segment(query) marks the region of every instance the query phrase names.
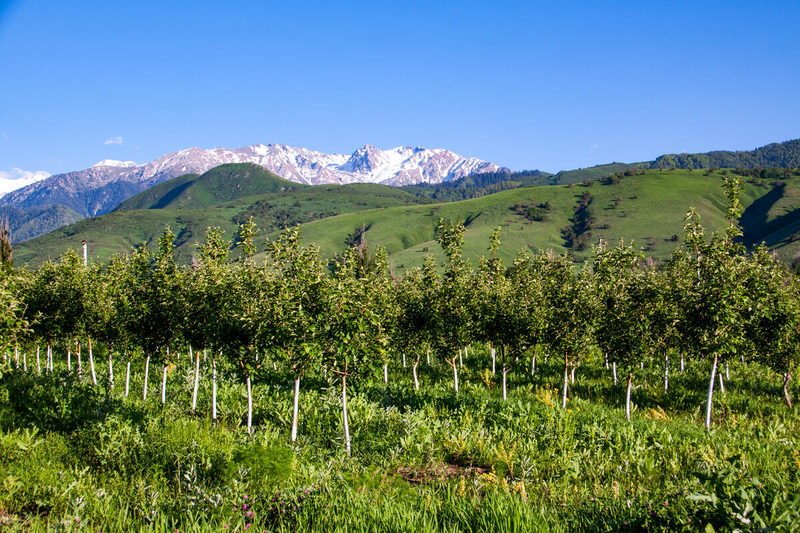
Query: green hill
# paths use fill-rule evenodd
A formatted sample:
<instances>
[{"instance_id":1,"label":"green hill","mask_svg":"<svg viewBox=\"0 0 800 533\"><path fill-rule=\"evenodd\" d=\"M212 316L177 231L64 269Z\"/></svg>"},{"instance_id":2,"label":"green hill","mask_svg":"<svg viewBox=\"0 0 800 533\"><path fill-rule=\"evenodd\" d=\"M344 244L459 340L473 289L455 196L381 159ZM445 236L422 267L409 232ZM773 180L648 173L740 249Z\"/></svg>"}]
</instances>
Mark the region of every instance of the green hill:
<instances>
[{"instance_id":1,"label":"green hill","mask_svg":"<svg viewBox=\"0 0 800 533\"><path fill-rule=\"evenodd\" d=\"M274 237L285 224L302 223L304 242L317 244L326 258L342 251L365 226L367 243L386 247L396 272L421 265L426 252L442 258L434 235L439 218L467 221L465 254L474 264L486 251L492 230L502 225L502 255L509 263L520 249L550 249L557 253L570 251L578 262L589 258L592 246L601 238L614 243L621 238L633 239L655 260L666 260L681 238L684 216L690 206L696 207L708 232L724 228L726 200L722 188L723 178L732 171L648 170L638 174L567 185L518 188L460 202L435 203L396 188L369 184L305 187L296 190L249 196L205 207L173 207L188 187L168 202L170 208L123 210L80 222L15 247L16 264L35 263L58 256L69 247L78 248L82 239L88 240L92 257L105 261L112 253L123 253L143 242L154 242L168 223L177 235L176 249L180 262L190 261L208 226L220 226L232 237L238 223L252 215L262 230L260 242ZM775 180L752 177L743 178L742 204L746 207L741 219L747 245L763 241L788 262L800 249L800 172L792 171L790 179ZM150 197L154 206L167 197L167 193ZM186 179L178 187L201 180Z\"/></svg>"},{"instance_id":2,"label":"green hill","mask_svg":"<svg viewBox=\"0 0 800 533\"><path fill-rule=\"evenodd\" d=\"M749 151L715 151L704 153L665 154L659 157L655 161L637 164L640 168L661 169L673 168L684 169L719 168L744 168L748 169L763 168L781 168L800 167L800 139L778 143L774 143Z\"/></svg>"},{"instance_id":3,"label":"green hill","mask_svg":"<svg viewBox=\"0 0 800 533\"><path fill-rule=\"evenodd\" d=\"M42 234L42 231L49 232L76 222L83 219L82 215L63 205L55 205L28 207L22 208L10 206L0 207L0 220L8 219L11 238L11 242L21 242Z\"/></svg>"}]
</instances>

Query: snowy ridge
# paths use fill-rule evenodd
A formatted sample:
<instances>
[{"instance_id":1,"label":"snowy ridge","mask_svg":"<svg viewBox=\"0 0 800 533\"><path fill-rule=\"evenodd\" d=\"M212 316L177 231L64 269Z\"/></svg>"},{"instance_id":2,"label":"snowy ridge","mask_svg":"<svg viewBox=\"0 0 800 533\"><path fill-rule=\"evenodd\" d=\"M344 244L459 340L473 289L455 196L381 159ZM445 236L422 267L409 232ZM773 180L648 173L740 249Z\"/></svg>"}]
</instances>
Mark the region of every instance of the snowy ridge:
<instances>
[{"instance_id":1,"label":"snowy ridge","mask_svg":"<svg viewBox=\"0 0 800 533\"><path fill-rule=\"evenodd\" d=\"M57 175L19 189L0 199L0 205L31 206L64 203L65 198L93 197L82 210L88 217L108 212L125 199L156 184L187 173L203 173L219 165L230 163L255 163L288 180L311 185L325 184L375 183L397 186L425 183L435 184L458 179L474 173L511 171L477 158L467 158L443 149L413 148L406 146L384 151L368 144L349 155L330 154L278 144L258 144L235 149L217 148L211 149L189 148L165 155L149 163L138 165L131 161L104 160L86 170ZM113 194L99 191L114 190Z\"/></svg>"},{"instance_id":2,"label":"snowy ridge","mask_svg":"<svg viewBox=\"0 0 800 533\"><path fill-rule=\"evenodd\" d=\"M11 192L44 180L51 176L49 173L42 171L33 172L24 170L14 167L11 172L0 172L0 198Z\"/></svg>"}]
</instances>

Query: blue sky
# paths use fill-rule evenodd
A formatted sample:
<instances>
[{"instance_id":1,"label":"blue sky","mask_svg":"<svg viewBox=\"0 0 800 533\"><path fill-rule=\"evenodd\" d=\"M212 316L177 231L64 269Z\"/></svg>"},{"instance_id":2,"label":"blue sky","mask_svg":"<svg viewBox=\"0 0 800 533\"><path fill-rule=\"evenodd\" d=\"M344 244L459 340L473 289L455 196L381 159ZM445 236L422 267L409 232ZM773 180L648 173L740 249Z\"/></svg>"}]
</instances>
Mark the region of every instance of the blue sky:
<instances>
[{"instance_id":1,"label":"blue sky","mask_svg":"<svg viewBox=\"0 0 800 533\"><path fill-rule=\"evenodd\" d=\"M135 160L138 164L189 146L233 148L256 143L283 143L322 151L348 153L369 142L383 149L405 145L445 148L519 170L537 168L553 172L608 162L648 160L666 152L744 149L800 137L800 2L793 0L752 2L531 1L441 2L217 2L0 0L0 172L19 169L57 173L83 169L102 159Z\"/></svg>"}]
</instances>

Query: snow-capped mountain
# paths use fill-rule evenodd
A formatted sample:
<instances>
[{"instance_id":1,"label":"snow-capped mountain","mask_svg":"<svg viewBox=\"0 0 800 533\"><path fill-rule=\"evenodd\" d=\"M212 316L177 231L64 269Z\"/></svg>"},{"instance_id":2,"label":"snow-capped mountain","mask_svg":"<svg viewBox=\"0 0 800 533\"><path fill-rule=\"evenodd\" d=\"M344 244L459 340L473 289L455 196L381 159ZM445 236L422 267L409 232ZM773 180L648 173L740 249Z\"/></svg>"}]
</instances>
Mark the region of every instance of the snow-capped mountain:
<instances>
[{"instance_id":1,"label":"snow-capped mountain","mask_svg":"<svg viewBox=\"0 0 800 533\"><path fill-rule=\"evenodd\" d=\"M382 150L368 144L351 155L330 154L278 144L259 144L231 150L223 148L210 149L190 148L162 156L152 162L139 165L131 161L104 160L86 170L56 175L17 190L0 198L0 205L26 207L59 204L65 205L86 216L104 214L129 197L165 180L189 173L203 173L217 166L228 163L255 163L288 180L313 185L321 184L378 183L397 186L422 183L438 183L454 180L474 173L510 171L510 170L476 158L467 158L446 150L404 147Z\"/></svg>"},{"instance_id":2,"label":"snow-capped mountain","mask_svg":"<svg viewBox=\"0 0 800 533\"><path fill-rule=\"evenodd\" d=\"M42 171L33 172L20 169L15 167L11 172L0 172L0 198L8 193L13 191L43 180L51 176L50 174Z\"/></svg>"}]
</instances>

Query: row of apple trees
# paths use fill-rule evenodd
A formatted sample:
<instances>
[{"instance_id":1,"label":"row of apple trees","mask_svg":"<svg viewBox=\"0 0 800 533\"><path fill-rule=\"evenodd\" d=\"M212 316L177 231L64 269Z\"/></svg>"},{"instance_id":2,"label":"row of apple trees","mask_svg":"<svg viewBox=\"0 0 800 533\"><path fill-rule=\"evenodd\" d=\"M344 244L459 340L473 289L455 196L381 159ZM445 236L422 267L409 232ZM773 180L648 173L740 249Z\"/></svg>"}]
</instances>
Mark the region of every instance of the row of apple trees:
<instances>
[{"instance_id":1,"label":"row of apple trees","mask_svg":"<svg viewBox=\"0 0 800 533\"><path fill-rule=\"evenodd\" d=\"M670 352L708 362L709 382L705 425L710 426L713 393L719 367L737 357L759 360L783 376L785 401L791 407L788 385L800 355L800 284L764 247L749 252L738 243L738 181L727 181L728 230L707 237L694 210L687 215L684 241L662 268L647 267L640 250L630 243L596 245L593 262L577 272L566 256L520 253L509 266L499 260L500 229L493 234L487 255L475 267L462 257L465 225L440 221L436 234L447 260L440 266L429 256L421 269L411 270L399 281L390 276L386 254L381 249L371 255L363 241L326 267L317 248L300 244L298 229L290 229L266 246L266 261L255 261L257 228L251 221L241 226L237 238L240 260L228 260L233 246L218 229L209 229L196 266L183 268L174 263L173 235L167 227L155 250L143 246L106 264L87 265L72 251L34 271L18 269L2 274L0 344L11 369L25 368L35 352L37 371L53 371L54 352L65 355L67 371L82 373L86 355L93 384L98 382L92 348L100 343L107 347L109 380L113 387L113 359L127 363L125 390L128 394L131 358L143 358L145 373L144 400L151 366L162 370L161 401L166 402L166 372L177 350L191 353L196 366L193 405L195 409L201 352L212 355L212 417L216 419L216 369L219 356L234 362L241 371L248 395L248 431L252 420L252 378L266 361L292 371L296 379L292 439L297 437L299 382L306 371L332 373L341 383L345 446L350 449L347 409L347 380L380 372L392 358L411 356L415 387L420 388L416 370L421 357L434 357L451 367L456 394L462 348L484 342L499 350L503 398L506 394L506 377L525 359L534 371L537 352L561 359L564 370L562 406L566 406L570 375L594 345L600 349L612 366L627 378L626 413L630 418L630 391L644 360L662 359L667 388Z\"/></svg>"}]
</instances>

